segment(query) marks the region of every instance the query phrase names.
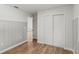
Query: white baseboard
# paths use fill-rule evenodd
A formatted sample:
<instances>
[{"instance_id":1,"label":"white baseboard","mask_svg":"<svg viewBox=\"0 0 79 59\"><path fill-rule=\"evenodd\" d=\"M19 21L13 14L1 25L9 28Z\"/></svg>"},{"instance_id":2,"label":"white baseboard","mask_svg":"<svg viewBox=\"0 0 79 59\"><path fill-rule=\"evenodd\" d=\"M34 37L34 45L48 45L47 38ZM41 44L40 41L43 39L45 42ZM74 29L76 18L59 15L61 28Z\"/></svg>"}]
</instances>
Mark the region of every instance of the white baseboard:
<instances>
[{"instance_id":1,"label":"white baseboard","mask_svg":"<svg viewBox=\"0 0 79 59\"><path fill-rule=\"evenodd\" d=\"M75 50L69 48L65 48L63 49L69 50L73 52L75 55ZM45 42L37 41L40 43L47 44ZM53 44L48 44L51 45L56 46Z\"/></svg>"},{"instance_id":2,"label":"white baseboard","mask_svg":"<svg viewBox=\"0 0 79 59\"><path fill-rule=\"evenodd\" d=\"M64 48L64 49L69 50L73 52L73 54L75 54L75 50L73 49L68 48Z\"/></svg>"},{"instance_id":3,"label":"white baseboard","mask_svg":"<svg viewBox=\"0 0 79 59\"><path fill-rule=\"evenodd\" d=\"M75 51L74 55L75 54L79 54L79 51Z\"/></svg>"},{"instance_id":4,"label":"white baseboard","mask_svg":"<svg viewBox=\"0 0 79 59\"><path fill-rule=\"evenodd\" d=\"M17 44L7 48L1 51L0 50L0 54L5 52L9 50L18 46L28 41L26 40Z\"/></svg>"},{"instance_id":5,"label":"white baseboard","mask_svg":"<svg viewBox=\"0 0 79 59\"><path fill-rule=\"evenodd\" d=\"M50 45L54 45L50 43L40 42L42 41L36 41L39 43Z\"/></svg>"}]
</instances>

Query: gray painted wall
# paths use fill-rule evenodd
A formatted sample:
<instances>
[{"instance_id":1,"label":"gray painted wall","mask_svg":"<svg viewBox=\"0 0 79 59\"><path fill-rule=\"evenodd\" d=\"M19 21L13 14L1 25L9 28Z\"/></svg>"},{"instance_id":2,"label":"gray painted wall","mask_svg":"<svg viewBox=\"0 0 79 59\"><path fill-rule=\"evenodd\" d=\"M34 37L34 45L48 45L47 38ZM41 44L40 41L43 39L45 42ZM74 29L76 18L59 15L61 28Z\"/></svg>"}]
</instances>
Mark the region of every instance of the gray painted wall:
<instances>
[{"instance_id":1,"label":"gray painted wall","mask_svg":"<svg viewBox=\"0 0 79 59\"><path fill-rule=\"evenodd\" d=\"M33 17L33 38L36 39L37 39L37 14L34 14Z\"/></svg>"},{"instance_id":2,"label":"gray painted wall","mask_svg":"<svg viewBox=\"0 0 79 59\"><path fill-rule=\"evenodd\" d=\"M27 29L26 26L27 26L26 23L27 19L30 15L25 12L22 11L18 9L5 5L0 5L0 52L5 50L6 49L11 47L24 41L27 40L26 37L27 39L26 34Z\"/></svg>"},{"instance_id":3,"label":"gray painted wall","mask_svg":"<svg viewBox=\"0 0 79 59\"><path fill-rule=\"evenodd\" d=\"M7 5L0 5L0 19L5 20L9 20L12 21L10 20L14 21L12 20L17 21L19 20L20 21L26 21L28 16L29 16L31 15L19 9L17 9L13 7L11 7Z\"/></svg>"},{"instance_id":4,"label":"gray painted wall","mask_svg":"<svg viewBox=\"0 0 79 59\"><path fill-rule=\"evenodd\" d=\"M74 7L74 20L76 24L76 26L73 27L77 27L75 31L74 29L75 34L74 32L74 44L75 48L74 46L76 53L79 53L79 8L79 4L75 4ZM77 22L76 23L76 21L77 21ZM77 23L78 23L78 24L77 24Z\"/></svg>"}]
</instances>

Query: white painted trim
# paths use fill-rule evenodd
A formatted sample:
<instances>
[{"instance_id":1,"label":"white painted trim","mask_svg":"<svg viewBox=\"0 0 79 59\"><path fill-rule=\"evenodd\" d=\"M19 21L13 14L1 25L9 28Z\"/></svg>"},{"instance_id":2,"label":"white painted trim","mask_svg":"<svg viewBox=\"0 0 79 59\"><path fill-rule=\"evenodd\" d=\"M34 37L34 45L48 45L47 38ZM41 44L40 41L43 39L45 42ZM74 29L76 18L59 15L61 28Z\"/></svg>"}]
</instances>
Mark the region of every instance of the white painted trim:
<instances>
[{"instance_id":1,"label":"white painted trim","mask_svg":"<svg viewBox=\"0 0 79 59\"><path fill-rule=\"evenodd\" d=\"M18 46L28 41L26 40L17 44L7 48L1 51L0 50L0 54L5 52L9 50Z\"/></svg>"},{"instance_id":2,"label":"white painted trim","mask_svg":"<svg viewBox=\"0 0 79 59\"><path fill-rule=\"evenodd\" d=\"M73 52L75 55L75 50L69 48L65 48L63 49L69 50ZM45 42L38 41L38 43L40 43L47 44ZM48 44L54 46L56 45L53 44ZM58 46L57 45L57 47L58 47Z\"/></svg>"},{"instance_id":3,"label":"white painted trim","mask_svg":"<svg viewBox=\"0 0 79 59\"><path fill-rule=\"evenodd\" d=\"M75 55L75 50L69 48L65 48L63 49L69 50L73 52Z\"/></svg>"},{"instance_id":4,"label":"white painted trim","mask_svg":"<svg viewBox=\"0 0 79 59\"><path fill-rule=\"evenodd\" d=\"M12 22L10 21L15 22L27 22L26 18L25 20L21 19L6 19L0 18L0 21L5 21Z\"/></svg>"},{"instance_id":5,"label":"white painted trim","mask_svg":"<svg viewBox=\"0 0 79 59\"><path fill-rule=\"evenodd\" d=\"M47 43L39 41L36 42L40 43L50 45L54 46L54 44Z\"/></svg>"},{"instance_id":6,"label":"white painted trim","mask_svg":"<svg viewBox=\"0 0 79 59\"><path fill-rule=\"evenodd\" d=\"M74 52L77 54L79 54L79 51Z\"/></svg>"}]
</instances>

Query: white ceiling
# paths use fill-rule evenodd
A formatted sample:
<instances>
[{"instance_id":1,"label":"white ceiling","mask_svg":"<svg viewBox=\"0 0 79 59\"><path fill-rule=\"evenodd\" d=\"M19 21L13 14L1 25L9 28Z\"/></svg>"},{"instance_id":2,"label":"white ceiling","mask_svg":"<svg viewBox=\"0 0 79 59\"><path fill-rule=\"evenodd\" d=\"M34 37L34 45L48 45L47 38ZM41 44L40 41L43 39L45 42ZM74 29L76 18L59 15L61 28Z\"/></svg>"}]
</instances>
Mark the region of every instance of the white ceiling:
<instances>
[{"instance_id":1,"label":"white ceiling","mask_svg":"<svg viewBox=\"0 0 79 59\"><path fill-rule=\"evenodd\" d=\"M19 9L23 10L31 14L36 13L38 11L49 9L55 7L63 6L67 4L10 4L10 6L15 6L19 7Z\"/></svg>"}]
</instances>

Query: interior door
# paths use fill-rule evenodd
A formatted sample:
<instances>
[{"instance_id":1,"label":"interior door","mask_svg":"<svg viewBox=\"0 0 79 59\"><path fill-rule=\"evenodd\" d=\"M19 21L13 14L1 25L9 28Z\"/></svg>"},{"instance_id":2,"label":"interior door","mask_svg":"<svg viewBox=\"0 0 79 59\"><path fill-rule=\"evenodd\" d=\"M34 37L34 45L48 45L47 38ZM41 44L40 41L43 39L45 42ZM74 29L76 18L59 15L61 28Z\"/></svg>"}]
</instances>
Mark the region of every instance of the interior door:
<instances>
[{"instance_id":1,"label":"interior door","mask_svg":"<svg viewBox=\"0 0 79 59\"><path fill-rule=\"evenodd\" d=\"M58 47L65 47L65 21L64 14L60 14L56 15L53 15L54 25L54 45Z\"/></svg>"},{"instance_id":2,"label":"interior door","mask_svg":"<svg viewBox=\"0 0 79 59\"><path fill-rule=\"evenodd\" d=\"M53 40L52 42L53 37L52 33L53 35L53 32L52 29L53 31L52 26L53 26L52 23L52 16L48 15L43 15L45 16L41 16L40 19L39 21L38 19L38 25L39 23L38 28L38 39L41 39L39 41L43 43L52 45L52 44Z\"/></svg>"},{"instance_id":3,"label":"interior door","mask_svg":"<svg viewBox=\"0 0 79 59\"><path fill-rule=\"evenodd\" d=\"M52 41L53 38L52 33L53 35L53 31L51 30L53 30L52 25L53 27L52 22L53 22L51 16L49 15L44 15L46 16L42 16L44 17L43 20L44 24L43 22L44 26L43 32L44 34L43 33L44 38L44 42L47 44L48 44L52 45L53 39Z\"/></svg>"},{"instance_id":4,"label":"interior door","mask_svg":"<svg viewBox=\"0 0 79 59\"><path fill-rule=\"evenodd\" d=\"M28 41L32 41L33 37L33 18L32 17L28 17L27 24L28 30L27 28L28 36Z\"/></svg>"}]
</instances>

